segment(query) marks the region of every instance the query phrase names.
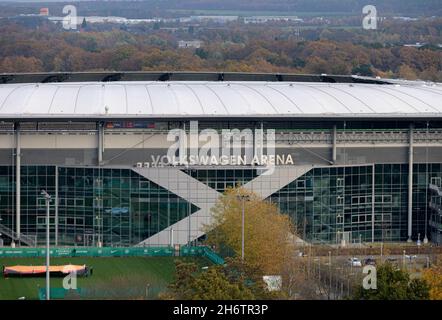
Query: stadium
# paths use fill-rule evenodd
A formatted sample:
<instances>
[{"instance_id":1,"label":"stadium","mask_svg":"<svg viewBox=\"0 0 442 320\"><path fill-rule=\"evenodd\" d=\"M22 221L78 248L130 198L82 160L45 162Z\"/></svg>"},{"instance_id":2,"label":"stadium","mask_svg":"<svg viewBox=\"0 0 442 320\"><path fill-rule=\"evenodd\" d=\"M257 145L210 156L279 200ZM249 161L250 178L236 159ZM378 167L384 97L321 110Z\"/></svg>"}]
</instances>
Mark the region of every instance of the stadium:
<instances>
[{"instance_id":1,"label":"stadium","mask_svg":"<svg viewBox=\"0 0 442 320\"><path fill-rule=\"evenodd\" d=\"M301 238L312 243L428 241L441 243L442 155L442 84L380 79L352 76L218 73L128 73L1 74L0 82L0 242L32 246L44 245L46 239L45 202L40 190L46 190L52 197L50 209L51 244L61 246L160 246L193 244L204 237L203 226L210 222L211 209L225 189L240 184L279 206L280 210L291 217ZM225 129L251 132L236 157L228 157L219 161L162 162L174 143L189 150L201 148L201 133L223 133ZM265 163L241 158L245 153L255 157L265 132L274 131L274 168L269 169ZM178 129L185 139L170 141L170 132ZM217 144L223 149L225 140Z\"/></svg>"}]
</instances>

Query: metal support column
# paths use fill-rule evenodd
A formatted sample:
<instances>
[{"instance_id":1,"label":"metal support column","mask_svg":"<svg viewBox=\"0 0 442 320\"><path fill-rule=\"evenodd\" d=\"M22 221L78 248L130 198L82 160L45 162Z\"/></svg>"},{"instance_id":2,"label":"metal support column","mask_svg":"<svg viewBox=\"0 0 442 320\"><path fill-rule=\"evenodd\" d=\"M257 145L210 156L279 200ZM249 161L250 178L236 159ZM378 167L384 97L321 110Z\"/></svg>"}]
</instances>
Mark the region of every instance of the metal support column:
<instances>
[{"instance_id":1,"label":"metal support column","mask_svg":"<svg viewBox=\"0 0 442 320\"><path fill-rule=\"evenodd\" d=\"M58 235L59 227L58 208L58 166L55 166L55 201L54 205L55 211L55 246L58 246Z\"/></svg>"},{"instance_id":2,"label":"metal support column","mask_svg":"<svg viewBox=\"0 0 442 320\"><path fill-rule=\"evenodd\" d=\"M20 246L21 228L21 201L20 203L21 197L21 160L21 149L20 128L20 124L16 122L15 126L16 138L16 150L15 154L16 158L16 231L18 243Z\"/></svg>"},{"instance_id":3,"label":"metal support column","mask_svg":"<svg viewBox=\"0 0 442 320\"><path fill-rule=\"evenodd\" d=\"M97 123L98 135L98 166L100 166L101 165L103 160L104 144L104 129L102 121Z\"/></svg>"},{"instance_id":4,"label":"metal support column","mask_svg":"<svg viewBox=\"0 0 442 320\"><path fill-rule=\"evenodd\" d=\"M373 164L372 167L372 201L371 199L372 205L372 216L371 220L372 224L372 242L374 242L375 234L375 164Z\"/></svg>"},{"instance_id":5,"label":"metal support column","mask_svg":"<svg viewBox=\"0 0 442 320\"><path fill-rule=\"evenodd\" d=\"M409 164L408 177L408 240L406 241L410 242L412 241L411 236L412 238L412 209L413 187L413 165L414 161L413 156L413 128L414 128L413 124L410 124L409 135L409 157L408 166Z\"/></svg>"},{"instance_id":6,"label":"metal support column","mask_svg":"<svg viewBox=\"0 0 442 320\"><path fill-rule=\"evenodd\" d=\"M337 155L337 126L335 125L333 126L332 135L332 163L334 164L336 163Z\"/></svg>"}]
</instances>

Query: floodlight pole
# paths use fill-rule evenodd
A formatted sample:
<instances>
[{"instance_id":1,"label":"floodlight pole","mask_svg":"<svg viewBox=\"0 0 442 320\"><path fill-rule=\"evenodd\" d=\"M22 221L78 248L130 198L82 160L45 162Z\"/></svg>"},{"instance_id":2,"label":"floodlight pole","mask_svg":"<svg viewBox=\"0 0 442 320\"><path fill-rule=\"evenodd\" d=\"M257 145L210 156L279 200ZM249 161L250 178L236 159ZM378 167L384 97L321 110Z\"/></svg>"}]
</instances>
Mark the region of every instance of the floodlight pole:
<instances>
[{"instance_id":1,"label":"floodlight pole","mask_svg":"<svg viewBox=\"0 0 442 320\"><path fill-rule=\"evenodd\" d=\"M242 198L242 236L241 251L241 255L242 261L244 261L245 241L245 221L245 200L243 196Z\"/></svg>"},{"instance_id":2,"label":"floodlight pole","mask_svg":"<svg viewBox=\"0 0 442 320\"><path fill-rule=\"evenodd\" d=\"M45 198L46 210L46 300L50 300L50 273L49 269L50 263L50 220L49 222L50 214L50 204L51 196L44 190L42 190L41 193Z\"/></svg>"}]
</instances>

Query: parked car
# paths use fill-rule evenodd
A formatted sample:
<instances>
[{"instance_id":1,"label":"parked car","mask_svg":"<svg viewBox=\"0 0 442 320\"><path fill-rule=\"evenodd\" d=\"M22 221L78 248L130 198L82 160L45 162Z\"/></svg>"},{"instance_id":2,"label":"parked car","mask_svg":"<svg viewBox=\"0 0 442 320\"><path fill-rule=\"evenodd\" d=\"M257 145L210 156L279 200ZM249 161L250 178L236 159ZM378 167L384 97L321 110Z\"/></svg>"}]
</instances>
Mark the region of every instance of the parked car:
<instances>
[{"instance_id":1,"label":"parked car","mask_svg":"<svg viewBox=\"0 0 442 320\"><path fill-rule=\"evenodd\" d=\"M376 260L372 258L367 258L366 260L365 258L364 264L367 265L371 265L375 266L376 264Z\"/></svg>"},{"instance_id":2,"label":"parked car","mask_svg":"<svg viewBox=\"0 0 442 320\"><path fill-rule=\"evenodd\" d=\"M394 266L398 267L399 265L400 264L398 259L393 257L389 257L385 260L388 264L389 263Z\"/></svg>"},{"instance_id":3,"label":"parked car","mask_svg":"<svg viewBox=\"0 0 442 320\"><path fill-rule=\"evenodd\" d=\"M348 263L352 266L357 267L362 267L362 264L360 259L353 257L348 259Z\"/></svg>"}]
</instances>

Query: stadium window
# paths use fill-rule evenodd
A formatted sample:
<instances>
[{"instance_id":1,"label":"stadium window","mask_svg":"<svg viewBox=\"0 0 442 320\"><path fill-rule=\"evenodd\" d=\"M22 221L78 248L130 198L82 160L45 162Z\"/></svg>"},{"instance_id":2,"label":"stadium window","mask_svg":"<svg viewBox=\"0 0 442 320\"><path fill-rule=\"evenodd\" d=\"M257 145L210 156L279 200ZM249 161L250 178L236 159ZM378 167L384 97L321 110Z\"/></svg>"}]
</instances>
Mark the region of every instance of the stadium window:
<instances>
[{"instance_id":1,"label":"stadium window","mask_svg":"<svg viewBox=\"0 0 442 320\"><path fill-rule=\"evenodd\" d=\"M47 224L46 223L46 217L44 216L37 216L37 224L38 226L43 225Z\"/></svg>"},{"instance_id":2,"label":"stadium window","mask_svg":"<svg viewBox=\"0 0 442 320\"><path fill-rule=\"evenodd\" d=\"M37 226L42 226L46 225L46 216L37 216ZM55 225L55 217L50 217L49 222L50 225Z\"/></svg>"},{"instance_id":3,"label":"stadium window","mask_svg":"<svg viewBox=\"0 0 442 320\"><path fill-rule=\"evenodd\" d=\"M96 197L98 198L94 198L93 205L94 208L103 208L103 199Z\"/></svg>"},{"instance_id":4,"label":"stadium window","mask_svg":"<svg viewBox=\"0 0 442 320\"><path fill-rule=\"evenodd\" d=\"M149 181L145 181L141 180L139 182L139 189L142 190L148 190L149 188Z\"/></svg>"},{"instance_id":5,"label":"stadium window","mask_svg":"<svg viewBox=\"0 0 442 320\"><path fill-rule=\"evenodd\" d=\"M358 196L354 196L351 198L352 200L351 204L354 205L358 205L359 203L359 198Z\"/></svg>"},{"instance_id":6,"label":"stadium window","mask_svg":"<svg viewBox=\"0 0 442 320\"><path fill-rule=\"evenodd\" d=\"M336 183L337 187L343 187L344 185L344 178L337 178Z\"/></svg>"},{"instance_id":7,"label":"stadium window","mask_svg":"<svg viewBox=\"0 0 442 320\"><path fill-rule=\"evenodd\" d=\"M44 208L46 206L45 199L46 198L37 198L37 208Z\"/></svg>"},{"instance_id":8,"label":"stadium window","mask_svg":"<svg viewBox=\"0 0 442 320\"><path fill-rule=\"evenodd\" d=\"M343 205L344 201L344 198L342 196L338 196L336 199L336 204L339 205Z\"/></svg>"},{"instance_id":9,"label":"stadium window","mask_svg":"<svg viewBox=\"0 0 442 320\"><path fill-rule=\"evenodd\" d=\"M391 203L392 201L392 196L390 195L384 195L383 198L383 203Z\"/></svg>"},{"instance_id":10,"label":"stadium window","mask_svg":"<svg viewBox=\"0 0 442 320\"><path fill-rule=\"evenodd\" d=\"M97 188L102 188L103 186L103 180L101 179L95 179L94 182L94 187Z\"/></svg>"},{"instance_id":11,"label":"stadium window","mask_svg":"<svg viewBox=\"0 0 442 320\"><path fill-rule=\"evenodd\" d=\"M305 189L305 180L297 180L297 188L300 189Z\"/></svg>"},{"instance_id":12,"label":"stadium window","mask_svg":"<svg viewBox=\"0 0 442 320\"><path fill-rule=\"evenodd\" d=\"M337 216L336 223L339 224L343 224L344 222L344 218L342 214L338 214Z\"/></svg>"},{"instance_id":13,"label":"stadium window","mask_svg":"<svg viewBox=\"0 0 442 320\"><path fill-rule=\"evenodd\" d=\"M439 187L441 187L441 178L439 177L431 177L431 184L435 185Z\"/></svg>"}]
</instances>

